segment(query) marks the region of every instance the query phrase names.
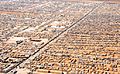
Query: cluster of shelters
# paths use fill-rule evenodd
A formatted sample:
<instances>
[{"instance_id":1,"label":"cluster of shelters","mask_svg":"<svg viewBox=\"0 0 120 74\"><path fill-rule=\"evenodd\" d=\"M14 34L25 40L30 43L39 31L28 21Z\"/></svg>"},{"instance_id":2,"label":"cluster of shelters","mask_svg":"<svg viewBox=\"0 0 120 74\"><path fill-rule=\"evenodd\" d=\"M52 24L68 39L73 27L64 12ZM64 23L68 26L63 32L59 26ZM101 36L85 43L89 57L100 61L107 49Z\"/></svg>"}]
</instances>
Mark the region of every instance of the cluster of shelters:
<instances>
[{"instance_id":1,"label":"cluster of shelters","mask_svg":"<svg viewBox=\"0 0 120 74\"><path fill-rule=\"evenodd\" d=\"M0 0L0 21L1 19L0 26L0 72L7 73L7 72L14 73L18 73L22 72L25 74L27 73L40 74L50 73L55 74L93 74L101 74L105 73L107 74L112 73L116 73L116 74L120 72L120 50L119 52L120 46L120 10L120 5L118 4L113 4L98 2L72 2L68 1L36 0L18 0L2 1Z\"/></svg>"}]
</instances>

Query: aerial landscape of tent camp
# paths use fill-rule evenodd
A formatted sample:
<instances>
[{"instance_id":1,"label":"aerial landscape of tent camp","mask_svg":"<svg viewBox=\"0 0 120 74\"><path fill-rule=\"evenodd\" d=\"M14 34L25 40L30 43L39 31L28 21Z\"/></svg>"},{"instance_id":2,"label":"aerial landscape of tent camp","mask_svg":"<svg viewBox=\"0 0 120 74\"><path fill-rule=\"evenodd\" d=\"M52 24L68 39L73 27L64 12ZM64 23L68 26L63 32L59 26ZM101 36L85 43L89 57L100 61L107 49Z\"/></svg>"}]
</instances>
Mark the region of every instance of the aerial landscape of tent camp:
<instances>
[{"instance_id":1,"label":"aerial landscape of tent camp","mask_svg":"<svg viewBox=\"0 0 120 74\"><path fill-rule=\"evenodd\" d=\"M120 1L118 0L0 0L0 74L120 74Z\"/></svg>"}]
</instances>

